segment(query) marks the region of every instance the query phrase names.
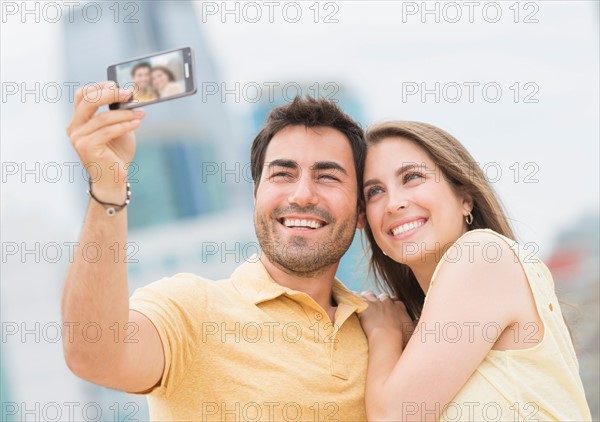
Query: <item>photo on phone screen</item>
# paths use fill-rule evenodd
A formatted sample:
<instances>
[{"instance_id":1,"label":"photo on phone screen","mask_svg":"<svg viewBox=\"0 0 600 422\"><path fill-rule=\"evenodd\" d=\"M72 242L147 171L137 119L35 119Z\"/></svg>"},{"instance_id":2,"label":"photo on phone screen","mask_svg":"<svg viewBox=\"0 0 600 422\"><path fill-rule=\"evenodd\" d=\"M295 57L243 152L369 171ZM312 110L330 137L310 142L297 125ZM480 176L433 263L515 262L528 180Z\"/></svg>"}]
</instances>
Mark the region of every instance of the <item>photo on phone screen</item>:
<instances>
[{"instance_id":1,"label":"photo on phone screen","mask_svg":"<svg viewBox=\"0 0 600 422\"><path fill-rule=\"evenodd\" d=\"M110 109L126 109L133 108L190 95L196 92L194 73L193 51L189 46L177 49L161 52L150 55L129 60L125 62L109 66L107 70L108 79L116 82L120 88L126 89L133 88L133 93L132 97L128 102L114 103L109 106Z\"/></svg>"}]
</instances>

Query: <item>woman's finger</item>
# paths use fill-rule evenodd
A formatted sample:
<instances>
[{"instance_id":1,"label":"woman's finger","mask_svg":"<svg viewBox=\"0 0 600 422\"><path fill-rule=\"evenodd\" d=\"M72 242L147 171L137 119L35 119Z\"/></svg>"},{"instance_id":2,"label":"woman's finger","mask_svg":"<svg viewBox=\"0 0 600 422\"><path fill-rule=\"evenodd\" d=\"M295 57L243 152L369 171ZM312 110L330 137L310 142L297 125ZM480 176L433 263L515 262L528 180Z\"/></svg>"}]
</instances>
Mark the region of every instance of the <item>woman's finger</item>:
<instances>
[{"instance_id":1,"label":"woman's finger","mask_svg":"<svg viewBox=\"0 0 600 422\"><path fill-rule=\"evenodd\" d=\"M397 300L398 301L394 301L395 306L396 305L404 311L402 312L406 312L407 314L407 310L405 305L403 301Z\"/></svg>"},{"instance_id":2,"label":"woman's finger","mask_svg":"<svg viewBox=\"0 0 600 422\"><path fill-rule=\"evenodd\" d=\"M361 296L370 301L378 301L378 299L372 291L363 291L361 294Z\"/></svg>"},{"instance_id":3,"label":"woman's finger","mask_svg":"<svg viewBox=\"0 0 600 422\"><path fill-rule=\"evenodd\" d=\"M384 292L385 293L381 293L378 297L379 300L382 301L390 300L390 297L388 293Z\"/></svg>"}]
</instances>

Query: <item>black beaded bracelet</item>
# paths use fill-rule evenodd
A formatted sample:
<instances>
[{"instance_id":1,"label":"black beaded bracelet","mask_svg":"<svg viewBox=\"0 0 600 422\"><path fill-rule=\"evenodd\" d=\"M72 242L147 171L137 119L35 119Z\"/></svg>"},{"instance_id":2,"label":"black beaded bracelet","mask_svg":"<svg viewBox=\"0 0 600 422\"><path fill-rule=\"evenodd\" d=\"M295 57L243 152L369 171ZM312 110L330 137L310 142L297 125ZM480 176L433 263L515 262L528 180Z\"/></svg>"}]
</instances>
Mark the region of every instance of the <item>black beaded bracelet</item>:
<instances>
[{"instance_id":1,"label":"black beaded bracelet","mask_svg":"<svg viewBox=\"0 0 600 422\"><path fill-rule=\"evenodd\" d=\"M92 182L90 178L89 184L89 188L86 193L97 202L102 205L105 206L107 214L110 216L114 216L116 212L120 211L128 205L130 201L131 196L130 185L127 181L126 186L126 201L122 204L116 204L112 203L104 202L98 199L92 192Z\"/></svg>"}]
</instances>

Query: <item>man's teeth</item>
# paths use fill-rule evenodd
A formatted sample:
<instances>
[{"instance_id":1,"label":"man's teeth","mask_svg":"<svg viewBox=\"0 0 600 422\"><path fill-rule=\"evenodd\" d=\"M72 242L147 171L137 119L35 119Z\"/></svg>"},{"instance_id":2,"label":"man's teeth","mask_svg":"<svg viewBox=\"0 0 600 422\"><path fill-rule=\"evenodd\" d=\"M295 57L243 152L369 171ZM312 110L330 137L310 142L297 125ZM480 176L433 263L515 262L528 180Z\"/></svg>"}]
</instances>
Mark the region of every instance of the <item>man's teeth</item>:
<instances>
[{"instance_id":1,"label":"man's teeth","mask_svg":"<svg viewBox=\"0 0 600 422\"><path fill-rule=\"evenodd\" d=\"M283 224L288 227L306 227L316 229L322 227L322 223L319 222L315 220L293 219L283 219Z\"/></svg>"},{"instance_id":2,"label":"man's teeth","mask_svg":"<svg viewBox=\"0 0 600 422\"><path fill-rule=\"evenodd\" d=\"M422 226L425 222L425 220L417 220L419 221L414 221L397 227L392 230L392 235L396 236L409 230Z\"/></svg>"}]
</instances>

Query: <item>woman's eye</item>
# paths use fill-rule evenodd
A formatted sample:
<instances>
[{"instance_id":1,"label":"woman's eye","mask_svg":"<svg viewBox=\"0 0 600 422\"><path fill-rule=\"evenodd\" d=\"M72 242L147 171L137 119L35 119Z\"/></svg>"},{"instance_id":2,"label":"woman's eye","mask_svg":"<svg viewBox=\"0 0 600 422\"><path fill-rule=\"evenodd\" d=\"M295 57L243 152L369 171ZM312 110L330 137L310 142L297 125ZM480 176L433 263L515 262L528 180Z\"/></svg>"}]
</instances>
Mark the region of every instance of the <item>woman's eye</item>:
<instances>
[{"instance_id":1,"label":"woman's eye","mask_svg":"<svg viewBox=\"0 0 600 422\"><path fill-rule=\"evenodd\" d=\"M383 191L382 190L382 189L378 187L372 187L367 190L365 194L367 200L372 198L374 196Z\"/></svg>"},{"instance_id":2,"label":"woman's eye","mask_svg":"<svg viewBox=\"0 0 600 422\"><path fill-rule=\"evenodd\" d=\"M406 183L412 180L415 180L423 177L422 176L420 173L408 173L404 175L403 182Z\"/></svg>"}]
</instances>

